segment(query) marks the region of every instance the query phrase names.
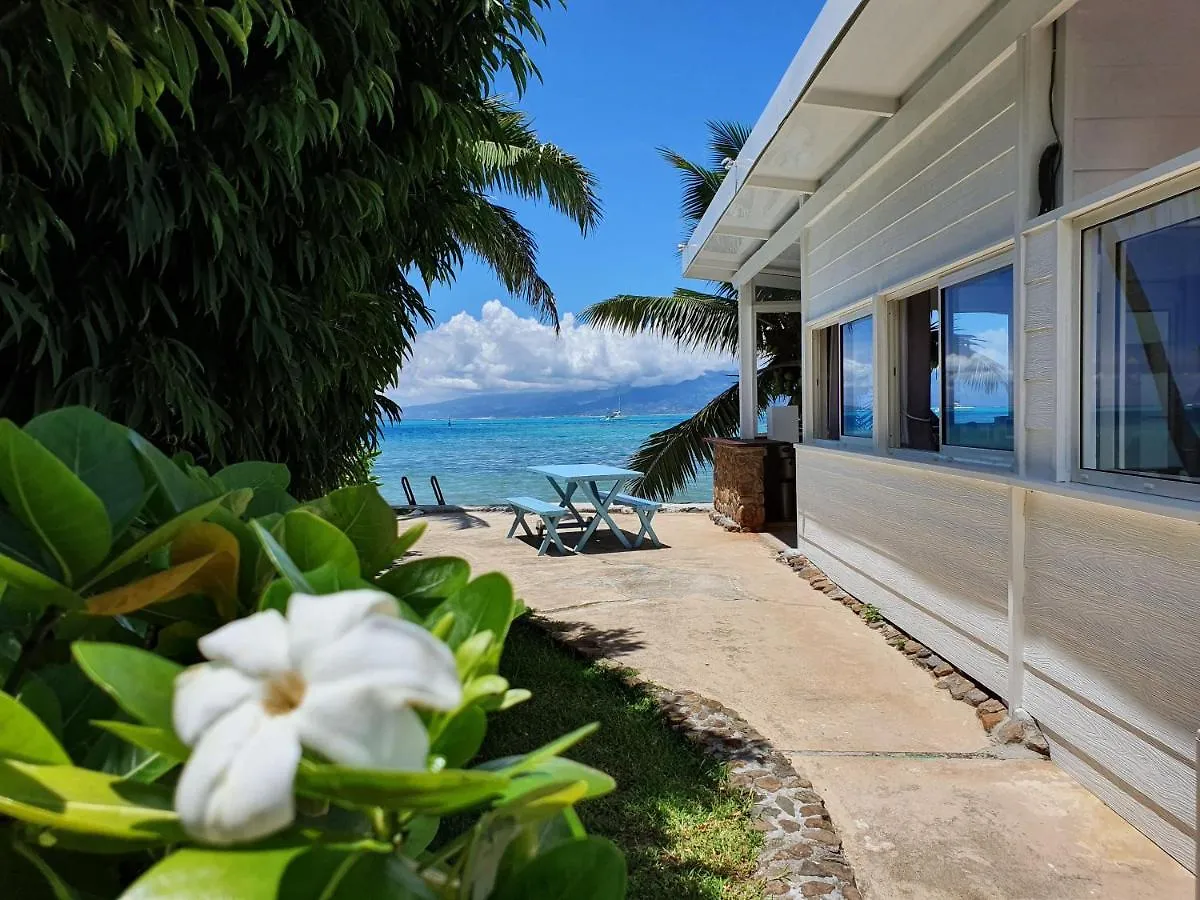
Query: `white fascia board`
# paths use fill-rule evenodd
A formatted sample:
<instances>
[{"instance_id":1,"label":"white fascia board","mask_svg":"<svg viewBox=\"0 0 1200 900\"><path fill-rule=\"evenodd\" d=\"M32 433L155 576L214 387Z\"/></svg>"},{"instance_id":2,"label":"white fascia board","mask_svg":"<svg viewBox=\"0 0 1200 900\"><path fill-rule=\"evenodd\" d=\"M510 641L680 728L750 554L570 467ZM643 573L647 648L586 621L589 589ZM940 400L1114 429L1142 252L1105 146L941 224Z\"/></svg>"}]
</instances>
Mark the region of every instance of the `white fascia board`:
<instances>
[{"instance_id":1,"label":"white fascia board","mask_svg":"<svg viewBox=\"0 0 1200 900\"><path fill-rule=\"evenodd\" d=\"M762 153L776 134L848 27L868 0L826 0L800 48L756 123L732 168L718 190L683 252L683 272L687 276L697 255Z\"/></svg>"}]
</instances>

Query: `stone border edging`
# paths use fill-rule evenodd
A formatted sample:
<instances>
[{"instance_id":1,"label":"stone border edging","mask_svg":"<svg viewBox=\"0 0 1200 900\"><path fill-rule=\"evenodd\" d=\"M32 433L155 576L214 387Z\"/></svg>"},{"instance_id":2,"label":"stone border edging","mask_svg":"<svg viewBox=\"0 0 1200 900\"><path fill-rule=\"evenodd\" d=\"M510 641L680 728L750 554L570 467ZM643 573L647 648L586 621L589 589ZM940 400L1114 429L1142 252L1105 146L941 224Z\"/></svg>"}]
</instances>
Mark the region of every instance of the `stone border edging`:
<instances>
[{"instance_id":1,"label":"stone border edging","mask_svg":"<svg viewBox=\"0 0 1200 900\"><path fill-rule=\"evenodd\" d=\"M813 790L810 781L798 773L787 758L733 710L691 691L674 691L651 682L642 675L606 657L600 643L587 635L571 635L572 625L532 613L524 619L578 656L619 673L626 685L644 690L654 702L667 724L711 758L729 767L730 784L751 794L753 828L764 833L764 843L758 859L755 877L762 880L766 896L831 900L863 900L851 868L842 851L842 844L821 797Z\"/></svg>"},{"instance_id":2,"label":"stone border edging","mask_svg":"<svg viewBox=\"0 0 1200 900\"><path fill-rule=\"evenodd\" d=\"M799 550L790 549L777 553L776 559L794 570L815 589L850 609L882 636L889 644L937 679L936 687L948 690L953 698L975 707L977 717L992 743L998 745L1020 745L1043 756L1049 757L1049 744L1034 719L1022 710L1011 713L1002 701L993 693L973 682L953 666L889 621L875 608L863 603L841 588Z\"/></svg>"}]
</instances>

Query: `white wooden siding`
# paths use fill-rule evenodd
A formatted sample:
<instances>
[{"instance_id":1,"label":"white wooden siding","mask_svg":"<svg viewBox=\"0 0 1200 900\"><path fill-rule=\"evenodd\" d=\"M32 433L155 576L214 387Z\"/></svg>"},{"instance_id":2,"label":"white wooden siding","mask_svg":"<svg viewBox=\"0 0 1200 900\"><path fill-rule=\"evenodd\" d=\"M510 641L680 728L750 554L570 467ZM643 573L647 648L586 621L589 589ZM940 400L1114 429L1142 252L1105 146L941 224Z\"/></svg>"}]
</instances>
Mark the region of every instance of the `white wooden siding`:
<instances>
[{"instance_id":1,"label":"white wooden siding","mask_svg":"<svg viewBox=\"0 0 1200 900\"><path fill-rule=\"evenodd\" d=\"M1010 202L1015 190L1016 90L1016 59L1010 57L953 105L947 108L846 198L812 224L809 234L809 311L819 317L885 289L954 262L983 248L1011 239L1013 218Z\"/></svg>"},{"instance_id":2,"label":"white wooden siding","mask_svg":"<svg viewBox=\"0 0 1200 900\"><path fill-rule=\"evenodd\" d=\"M1068 201L1082 197L1200 146L1200 55L1195 51L1200 28L1200 4L1193 0L1150 0L1141 4L1124 0L1081 0L1066 16L1069 141L1066 156L1070 167L1065 181Z\"/></svg>"},{"instance_id":3,"label":"white wooden siding","mask_svg":"<svg viewBox=\"0 0 1200 900\"><path fill-rule=\"evenodd\" d=\"M1054 228L1044 228L1038 231L1023 235L1025 299L1023 365L1025 416L1025 473L1030 477L1050 480L1054 478L1056 443L1054 428L1057 408L1056 385L1057 353L1057 333L1054 326L1057 315L1056 257L1057 253L1056 234Z\"/></svg>"},{"instance_id":4,"label":"white wooden siding","mask_svg":"<svg viewBox=\"0 0 1200 900\"><path fill-rule=\"evenodd\" d=\"M888 617L998 692L1006 690L1009 494L1004 486L896 467L869 458L802 450L796 466L802 549L846 589L882 610Z\"/></svg>"},{"instance_id":5,"label":"white wooden siding","mask_svg":"<svg viewBox=\"0 0 1200 900\"><path fill-rule=\"evenodd\" d=\"M1025 691L1026 708L1077 755L1090 761L1091 783L1101 776L1111 783L1096 790L1107 799L1115 790L1128 794L1135 807L1132 820L1179 859L1187 859L1193 847L1196 803L1195 737L1200 721L1200 528L1195 524L1035 492L1026 506L1025 664L1030 674Z\"/></svg>"}]
</instances>

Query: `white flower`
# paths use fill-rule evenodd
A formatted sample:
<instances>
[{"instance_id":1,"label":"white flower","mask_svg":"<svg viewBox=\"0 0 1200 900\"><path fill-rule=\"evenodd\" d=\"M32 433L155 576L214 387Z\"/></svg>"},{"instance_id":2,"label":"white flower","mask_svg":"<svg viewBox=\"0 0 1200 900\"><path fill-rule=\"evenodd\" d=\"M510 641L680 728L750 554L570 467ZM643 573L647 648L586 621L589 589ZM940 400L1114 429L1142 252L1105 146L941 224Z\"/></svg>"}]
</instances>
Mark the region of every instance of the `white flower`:
<instances>
[{"instance_id":1,"label":"white flower","mask_svg":"<svg viewBox=\"0 0 1200 900\"><path fill-rule=\"evenodd\" d=\"M413 705L449 711L461 703L462 691L451 649L419 626L399 619L394 598L374 590L355 590L320 596L292 594L285 619L277 610L264 611L226 625L199 640L200 651L213 662L190 667L175 680L173 724L181 741L194 748L178 782L174 805L187 832L213 845L254 840L286 827L294 818L293 781L304 746L336 763L360 768L425 770L429 747L428 735Z\"/></svg>"}]
</instances>

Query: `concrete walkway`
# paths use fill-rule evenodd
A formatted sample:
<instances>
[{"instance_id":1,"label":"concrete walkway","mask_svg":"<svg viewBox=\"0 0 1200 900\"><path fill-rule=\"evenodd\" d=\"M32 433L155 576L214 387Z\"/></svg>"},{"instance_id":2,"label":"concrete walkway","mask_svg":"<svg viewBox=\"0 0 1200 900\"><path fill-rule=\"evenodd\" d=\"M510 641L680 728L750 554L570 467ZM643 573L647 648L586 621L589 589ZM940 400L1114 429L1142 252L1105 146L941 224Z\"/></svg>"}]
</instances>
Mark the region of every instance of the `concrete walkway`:
<instances>
[{"instance_id":1,"label":"concrete walkway","mask_svg":"<svg viewBox=\"0 0 1200 900\"><path fill-rule=\"evenodd\" d=\"M1051 762L1038 759L994 759L972 755L988 746L972 707L935 688L931 677L894 650L849 610L831 601L772 558L774 553L757 536L726 534L699 514L663 514L654 523L667 548L627 552L609 535L580 556L538 558L529 542L505 539L509 516L483 513L431 518L429 532L416 549L422 553L466 556L477 572L500 570L511 576L527 606L589 634L613 658L669 688L695 691L736 709L809 777L826 802L864 895L872 900L1069 900L1077 898L1192 900L1193 877Z\"/></svg>"}]
</instances>

